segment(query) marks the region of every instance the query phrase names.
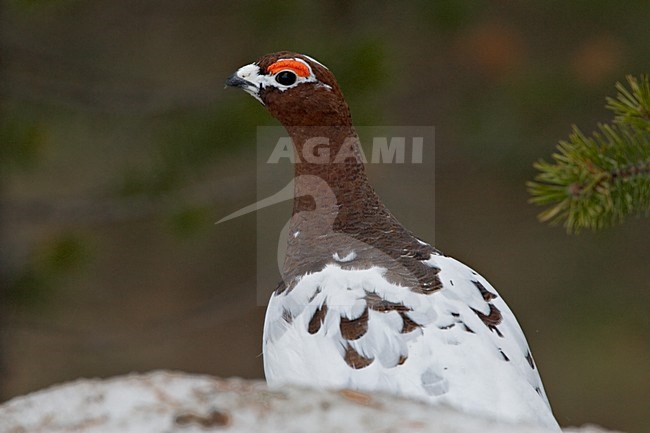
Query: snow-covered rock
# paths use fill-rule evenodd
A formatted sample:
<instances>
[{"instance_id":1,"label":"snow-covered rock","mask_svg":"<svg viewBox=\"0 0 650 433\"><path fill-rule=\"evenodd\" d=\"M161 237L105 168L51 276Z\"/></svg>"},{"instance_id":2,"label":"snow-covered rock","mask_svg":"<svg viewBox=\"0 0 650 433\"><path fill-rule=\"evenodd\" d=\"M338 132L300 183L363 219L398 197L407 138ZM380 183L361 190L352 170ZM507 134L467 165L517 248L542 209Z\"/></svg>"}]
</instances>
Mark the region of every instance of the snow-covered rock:
<instances>
[{"instance_id":1,"label":"snow-covered rock","mask_svg":"<svg viewBox=\"0 0 650 433\"><path fill-rule=\"evenodd\" d=\"M213 377L161 371L144 374L134 374L107 379L83 379L12 399L0 406L0 433L124 433L263 432L267 433L384 432L473 433L545 433L545 429L503 424L488 420L473 418L444 407L436 407L387 395L373 395L352 391L322 391L288 387L270 391L263 382L238 379L221 379ZM595 427L586 427L579 429L569 429L565 432L601 433L605 431Z\"/></svg>"}]
</instances>

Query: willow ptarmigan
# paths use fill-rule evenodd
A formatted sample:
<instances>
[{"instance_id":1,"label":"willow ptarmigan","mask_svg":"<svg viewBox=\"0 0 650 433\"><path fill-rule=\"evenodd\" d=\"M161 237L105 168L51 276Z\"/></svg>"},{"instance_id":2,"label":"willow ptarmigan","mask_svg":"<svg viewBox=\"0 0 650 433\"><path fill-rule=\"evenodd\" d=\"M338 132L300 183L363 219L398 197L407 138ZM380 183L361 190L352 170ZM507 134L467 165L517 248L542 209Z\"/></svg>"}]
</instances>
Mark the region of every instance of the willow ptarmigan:
<instances>
[{"instance_id":1,"label":"willow ptarmigan","mask_svg":"<svg viewBox=\"0 0 650 433\"><path fill-rule=\"evenodd\" d=\"M291 52L271 53L241 68L226 81L226 86L239 87L257 99L288 130L296 153L293 214L290 221L287 251L282 273L282 281L271 297L265 320L263 347L265 375L271 387L289 383L314 387L349 388L365 391L383 391L455 407L463 412L514 422L543 425L558 428L523 332L510 309L487 280L464 264L441 253L403 227L380 200L367 179L349 109L333 73L311 57ZM314 140L329 144L328 160L304 158Z\"/></svg>"}]
</instances>

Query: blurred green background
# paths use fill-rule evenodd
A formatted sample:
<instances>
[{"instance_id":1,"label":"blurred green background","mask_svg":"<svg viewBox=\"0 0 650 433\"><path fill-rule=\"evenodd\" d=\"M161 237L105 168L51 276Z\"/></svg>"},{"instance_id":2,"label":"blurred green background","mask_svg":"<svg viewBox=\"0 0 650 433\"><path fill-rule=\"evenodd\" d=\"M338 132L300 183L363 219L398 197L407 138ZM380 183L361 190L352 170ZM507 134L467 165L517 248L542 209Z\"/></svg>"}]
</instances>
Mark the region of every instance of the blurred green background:
<instances>
[{"instance_id":1,"label":"blurred green background","mask_svg":"<svg viewBox=\"0 0 650 433\"><path fill-rule=\"evenodd\" d=\"M424 190L418 179L407 178L400 184L382 181L391 165L371 168L377 189L404 224L445 252L480 270L506 298L526 332L559 422L565 426L592 422L630 432L646 431L650 399L649 220L633 219L609 231L568 236L563 230L538 223L523 184L534 176L532 161L548 156L574 123L587 132L610 117L603 100L626 75L650 72L650 6L644 1L528 1L298 2L4 0L1 17L2 114L0 126L1 214L0 401L65 380L165 368L227 376L262 377L261 336L264 309L256 304L255 214L214 226L216 220L256 200L255 126L276 124L258 103L238 91L223 91L223 80L240 66L267 52L288 49L313 55L336 73L350 104L355 122L361 125L436 125L436 182ZM422 196L435 201L435 225Z\"/></svg>"}]
</instances>

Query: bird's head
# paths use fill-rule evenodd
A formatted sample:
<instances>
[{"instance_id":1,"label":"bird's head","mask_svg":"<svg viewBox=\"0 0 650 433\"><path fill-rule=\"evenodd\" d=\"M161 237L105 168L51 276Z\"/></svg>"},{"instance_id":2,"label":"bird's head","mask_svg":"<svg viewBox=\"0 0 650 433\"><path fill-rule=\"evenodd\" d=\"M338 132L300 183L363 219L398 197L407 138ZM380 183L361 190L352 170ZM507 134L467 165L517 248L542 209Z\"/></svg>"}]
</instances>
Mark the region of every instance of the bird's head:
<instances>
[{"instance_id":1,"label":"bird's head","mask_svg":"<svg viewBox=\"0 0 650 433\"><path fill-rule=\"evenodd\" d=\"M351 122L348 108L336 79L327 67L309 56L287 51L263 55L256 61L240 68L226 80L226 86L241 88L262 103L273 116L286 126L330 126L349 125Z\"/></svg>"}]
</instances>

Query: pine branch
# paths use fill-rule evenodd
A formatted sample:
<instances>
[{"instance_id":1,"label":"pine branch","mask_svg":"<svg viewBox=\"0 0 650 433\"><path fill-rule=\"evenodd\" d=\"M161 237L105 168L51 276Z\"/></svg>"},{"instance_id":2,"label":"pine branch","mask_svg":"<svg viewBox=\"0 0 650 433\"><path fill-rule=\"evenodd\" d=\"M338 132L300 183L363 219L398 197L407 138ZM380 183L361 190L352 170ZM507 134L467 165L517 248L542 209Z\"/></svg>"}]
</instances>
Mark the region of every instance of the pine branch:
<instances>
[{"instance_id":1,"label":"pine branch","mask_svg":"<svg viewBox=\"0 0 650 433\"><path fill-rule=\"evenodd\" d=\"M639 80L628 75L629 89L620 83L616 85L618 92L617 98L607 98L607 108L615 113L613 124L600 124L597 131L586 137L575 125L567 141L560 141L556 152L552 156L553 162L539 161L533 165L539 171L534 181L526 183L531 196L530 202L549 207L539 215L539 220L554 223L563 223L569 232L577 232L584 228L595 230L621 223L627 215L650 215L650 80L646 74Z\"/></svg>"},{"instance_id":2,"label":"pine branch","mask_svg":"<svg viewBox=\"0 0 650 433\"><path fill-rule=\"evenodd\" d=\"M616 99L608 97L606 107L614 112L616 116L614 121L618 124L625 125L650 132L650 82L647 75L641 76L641 84L634 76L627 76L627 80L630 86L630 91L620 82L616 84L618 95Z\"/></svg>"}]
</instances>

